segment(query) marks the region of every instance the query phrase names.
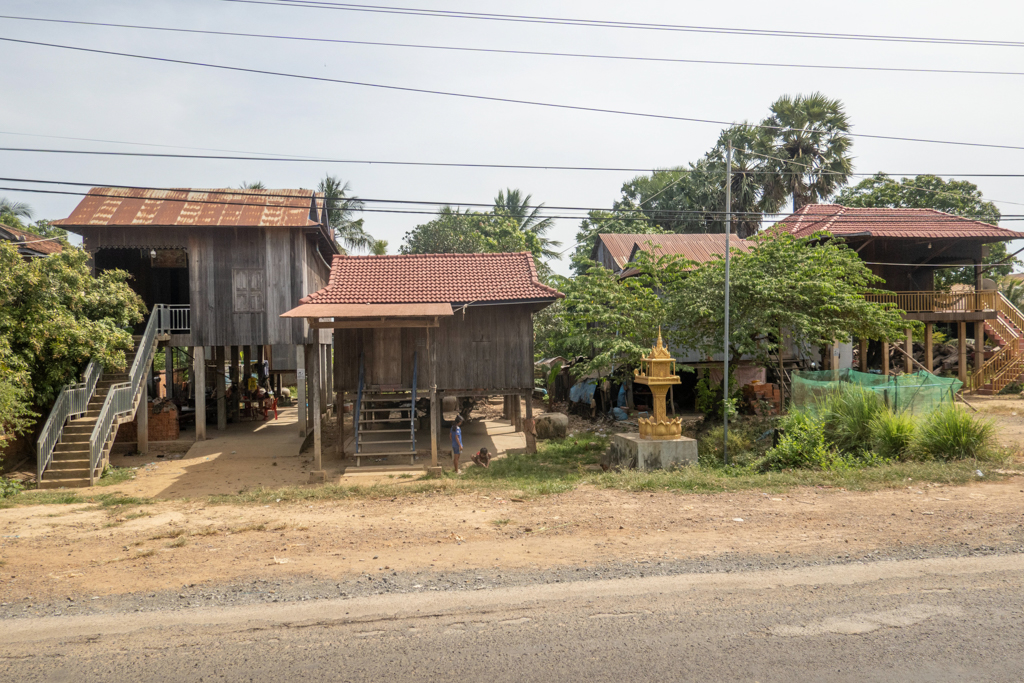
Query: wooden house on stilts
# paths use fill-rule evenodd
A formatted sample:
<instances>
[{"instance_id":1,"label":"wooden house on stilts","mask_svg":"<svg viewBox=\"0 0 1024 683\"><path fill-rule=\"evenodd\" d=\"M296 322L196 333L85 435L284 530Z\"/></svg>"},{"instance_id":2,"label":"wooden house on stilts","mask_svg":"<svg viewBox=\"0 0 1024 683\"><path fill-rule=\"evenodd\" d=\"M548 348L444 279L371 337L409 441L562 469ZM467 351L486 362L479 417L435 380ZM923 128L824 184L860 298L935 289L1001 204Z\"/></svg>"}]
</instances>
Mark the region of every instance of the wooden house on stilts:
<instances>
[{"instance_id":1,"label":"wooden house on stilts","mask_svg":"<svg viewBox=\"0 0 1024 683\"><path fill-rule=\"evenodd\" d=\"M417 451L416 432L417 415L423 415L430 423L430 465L436 468L443 397L507 396L518 412L521 397L525 399L527 435L532 418L533 362L533 314L564 295L539 281L531 253L358 256L334 255L328 284L302 299L297 307L283 314L284 319L305 320L310 329L333 334L333 386L336 405L350 399L354 406L352 434L344 434L343 420L339 420L338 453L355 457L357 462L371 454L408 455L414 463ZM322 451L321 409L313 407L315 463L320 471Z\"/></svg>"}]
</instances>

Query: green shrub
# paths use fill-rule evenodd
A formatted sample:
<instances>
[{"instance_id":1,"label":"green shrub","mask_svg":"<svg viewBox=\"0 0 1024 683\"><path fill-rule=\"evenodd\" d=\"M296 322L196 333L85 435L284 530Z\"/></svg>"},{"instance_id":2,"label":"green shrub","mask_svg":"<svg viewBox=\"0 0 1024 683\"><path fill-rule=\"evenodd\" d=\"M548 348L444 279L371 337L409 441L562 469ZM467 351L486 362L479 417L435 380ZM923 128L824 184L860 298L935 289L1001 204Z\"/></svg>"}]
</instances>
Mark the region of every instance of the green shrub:
<instances>
[{"instance_id":1,"label":"green shrub","mask_svg":"<svg viewBox=\"0 0 1024 683\"><path fill-rule=\"evenodd\" d=\"M965 410L953 403L945 403L924 419L918 427L911 442L911 450L916 458L943 460L958 460L983 458L991 454L993 450L996 429L993 421L968 414Z\"/></svg>"},{"instance_id":2,"label":"green shrub","mask_svg":"<svg viewBox=\"0 0 1024 683\"><path fill-rule=\"evenodd\" d=\"M878 413L870 422L870 444L875 453L882 458L889 460L904 460L909 459L911 453L910 449L912 439L916 430L916 423L913 417L907 412L898 413L887 410Z\"/></svg>"},{"instance_id":3,"label":"green shrub","mask_svg":"<svg viewBox=\"0 0 1024 683\"><path fill-rule=\"evenodd\" d=\"M829 470L844 469L850 466L841 453L826 437L824 420L802 410L793 410L781 420L779 427L783 434L778 445L770 449L765 456L755 463L755 467L761 471L795 469L816 469Z\"/></svg>"},{"instance_id":4,"label":"green shrub","mask_svg":"<svg viewBox=\"0 0 1024 683\"><path fill-rule=\"evenodd\" d=\"M4 477L0 477L0 499L11 497L22 491L24 487L21 482Z\"/></svg>"},{"instance_id":5,"label":"green shrub","mask_svg":"<svg viewBox=\"0 0 1024 683\"><path fill-rule=\"evenodd\" d=\"M888 411L881 397L874 391L855 385L844 384L826 394L818 403L818 413L824 423L824 432L826 439L845 452L855 452L864 448L869 444L871 436L871 422L878 415Z\"/></svg>"},{"instance_id":6,"label":"green shrub","mask_svg":"<svg viewBox=\"0 0 1024 683\"><path fill-rule=\"evenodd\" d=\"M724 433L723 427L719 426L711 429L698 440L698 451L699 463L704 466L722 466L724 462L723 455ZM730 464L743 465L749 464L755 457L753 441L744 430L730 425L728 445Z\"/></svg>"}]
</instances>

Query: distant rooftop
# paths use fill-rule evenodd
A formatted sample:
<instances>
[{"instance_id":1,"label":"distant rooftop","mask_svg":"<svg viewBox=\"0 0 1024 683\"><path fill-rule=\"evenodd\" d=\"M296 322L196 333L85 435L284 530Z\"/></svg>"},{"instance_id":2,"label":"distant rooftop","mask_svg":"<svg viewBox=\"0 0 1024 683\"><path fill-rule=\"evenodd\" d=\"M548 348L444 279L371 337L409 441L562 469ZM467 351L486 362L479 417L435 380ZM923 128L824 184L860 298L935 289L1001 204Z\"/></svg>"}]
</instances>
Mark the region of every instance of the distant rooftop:
<instances>
[{"instance_id":1,"label":"distant rooftop","mask_svg":"<svg viewBox=\"0 0 1024 683\"><path fill-rule=\"evenodd\" d=\"M851 236L930 239L981 239L988 242L1022 238L1023 234L986 223L957 216L933 209L905 208L871 208L847 207L836 204L809 204L782 220L779 225L795 236L804 237L823 230L838 236Z\"/></svg>"},{"instance_id":2,"label":"distant rooftop","mask_svg":"<svg viewBox=\"0 0 1024 683\"><path fill-rule=\"evenodd\" d=\"M64 248L58 240L47 239L27 231L0 224L0 241L8 241L15 245L23 255L36 256L44 256L61 252Z\"/></svg>"},{"instance_id":3,"label":"distant rooftop","mask_svg":"<svg viewBox=\"0 0 1024 683\"><path fill-rule=\"evenodd\" d=\"M624 234L602 233L597 236L620 270L632 259L634 249L651 252L654 256L671 255L680 255L689 260L699 263L707 262L725 254L725 234ZM732 235L730 239L730 249L744 252L749 251L752 243ZM596 244L590 258L595 258Z\"/></svg>"}]
</instances>

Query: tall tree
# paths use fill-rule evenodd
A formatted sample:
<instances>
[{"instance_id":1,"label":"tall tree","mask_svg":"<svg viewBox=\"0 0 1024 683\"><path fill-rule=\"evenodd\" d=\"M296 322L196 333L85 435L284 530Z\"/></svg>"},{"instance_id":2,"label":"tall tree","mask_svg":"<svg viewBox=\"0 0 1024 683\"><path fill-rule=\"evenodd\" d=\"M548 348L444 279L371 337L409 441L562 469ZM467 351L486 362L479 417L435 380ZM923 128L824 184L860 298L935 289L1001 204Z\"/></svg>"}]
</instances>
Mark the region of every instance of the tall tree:
<instances>
[{"instance_id":1,"label":"tall tree","mask_svg":"<svg viewBox=\"0 0 1024 683\"><path fill-rule=\"evenodd\" d=\"M372 244L371 253L375 255L386 255L388 247L388 240L375 240L373 246Z\"/></svg>"},{"instance_id":2,"label":"tall tree","mask_svg":"<svg viewBox=\"0 0 1024 683\"><path fill-rule=\"evenodd\" d=\"M897 180L883 173L879 173L843 190L836 198L836 203L852 207L929 208L995 225L1001 220L1001 213L994 203L985 200L976 184L963 180L948 180L932 175L924 175ZM988 269L987 276L997 279L1010 273L1019 260L1010 258L1006 242L996 242L989 245L988 255L983 259L986 264L1000 264ZM946 289L953 284L975 284L975 277L973 267L936 270L935 274L936 288Z\"/></svg>"},{"instance_id":3,"label":"tall tree","mask_svg":"<svg viewBox=\"0 0 1024 683\"><path fill-rule=\"evenodd\" d=\"M364 203L357 197L351 195L350 184L328 173L318 184L318 192L323 194L328 217L328 224L334 235L336 244L343 253L352 250L360 250L371 251L374 245L375 238L364 230L362 218L354 219L354 214L363 209Z\"/></svg>"},{"instance_id":4,"label":"tall tree","mask_svg":"<svg viewBox=\"0 0 1024 683\"><path fill-rule=\"evenodd\" d=\"M509 188L504 191L500 190L494 202L494 211L496 215L506 216L516 219L520 231L533 233L538 239L541 245L541 253L544 258L560 259L562 254L554 249L562 245L562 242L545 237L554 226L554 219L542 216L540 212L544 205L543 203L533 206L529 205L533 195L522 195L521 190Z\"/></svg>"},{"instance_id":5,"label":"tall tree","mask_svg":"<svg viewBox=\"0 0 1024 683\"><path fill-rule=\"evenodd\" d=\"M26 222L31 220L33 216L33 212L30 206L26 203L12 201L5 197L0 197L0 223L16 228L23 228L24 226L22 219Z\"/></svg>"},{"instance_id":6,"label":"tall tree","mask_svg":"<svg viewBox=\"0 0 1024 683\"><path fill-rule=\"evenodd\" d=\"M245 190L265 190L267 189L265 185L262 181L243 181L240 185L238 189Z\"/></svg>"},{"instance_id":7,"label":"tall tree","mask_svg":"<svg viewBox=\"0 0 1024 683\"><path fill-rule=\"evenodd\" d=\"M436 253L485 253L530 251L533 255L538 272L546 274L547 270L542 258L542 249L539 238L535 233L522 231L518 220L513 217L486 212L461 211L457 208L446 206L440 209L434 220L417 226L406 234L399 252L405 254Z\"/></svg>"},{"instance_id":8,"label":"tall tree","mask_svg":"<svg viewBox=\"0 0 1024 683\"><path fill-rule=\"evenodd\" d=\"M590 211L587 218L582 220L575 239L576 246L571 259L573 273L578 276L587 272L596 263L590 259L599 234L664 234L671 231L664 229L648 218L641 211L618 209L611 212L595 210Z\"/></svg>"},{"instance_id":9,"label":"tall tree","mask_svg":"<svg viewBox=\"0 0 1024 683\"><path fill-rule=\"evenodd\" d=\"M841 100L828 98L818 91L809 95L783 96L771 105L771 115L761 123L772 132L773 142L770 163L768 167L771 172L765 179L765 194L776 199L792 198L794 212L809 203L816 203L829 197L846 184L852 171L850 124Z\"/></svg>"}]
</instances>

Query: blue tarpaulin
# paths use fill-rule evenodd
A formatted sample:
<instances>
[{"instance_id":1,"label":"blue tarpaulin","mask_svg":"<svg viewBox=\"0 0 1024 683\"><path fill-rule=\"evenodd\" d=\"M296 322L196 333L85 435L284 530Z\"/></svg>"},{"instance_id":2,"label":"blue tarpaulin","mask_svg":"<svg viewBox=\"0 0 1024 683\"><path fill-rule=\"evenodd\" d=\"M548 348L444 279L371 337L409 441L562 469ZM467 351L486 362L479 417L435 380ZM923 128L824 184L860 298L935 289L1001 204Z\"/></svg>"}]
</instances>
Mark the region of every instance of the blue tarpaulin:
<instances>
[{"instance_id":1,"label":"blue tarpaulin","mask_svg":"<svg viewBox=\"0 0 1024 683\"><path fill-rule=\"evenodd\" d=\"M589 404L593 398L597 385L595 380L588 380L575 384L570 390L570 401L576 403L583 402Z\"/></svg>"}]
</instances>

